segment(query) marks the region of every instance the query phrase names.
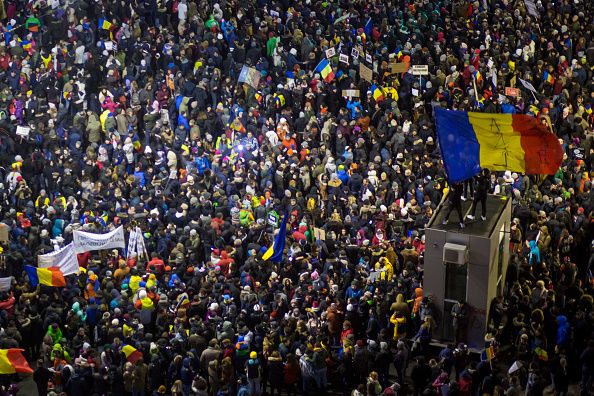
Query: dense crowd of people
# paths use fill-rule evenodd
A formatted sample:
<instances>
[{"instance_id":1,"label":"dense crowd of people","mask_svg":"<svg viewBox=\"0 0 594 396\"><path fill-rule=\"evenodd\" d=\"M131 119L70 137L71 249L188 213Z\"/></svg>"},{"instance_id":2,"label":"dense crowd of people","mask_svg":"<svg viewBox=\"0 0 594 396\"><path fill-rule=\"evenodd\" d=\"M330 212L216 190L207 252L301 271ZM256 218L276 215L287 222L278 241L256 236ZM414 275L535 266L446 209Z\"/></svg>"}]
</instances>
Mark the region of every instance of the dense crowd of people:
<instances>
[{"instance_id":1,"label":"dense crowd of people","mask_svg":"<svg viewBox=\"0 0 594 396\"><path fill-rule=\"evenodd\" d=\"M340 393L346 395L542 395L546 390L565 396L571 384L588 396L594 379L594 305L592 284L594 196L590 176L593 163L594 3L587 0L381 1L259 0L244 2L233 0L3 0L0 47L0 107L1 221L10 229L2 251L2 276L13 276L11 289L0 293L1 348L23 348L34 374L1 375L2 395L231 395L248 396ZM487 172L459 188L461 198L484 202L487 193L509 196L513 203L509 269L504 293L491 304L485 347L492 346L496 357L485 362L470 352L465 340L470 310L462 300L454 309L455 338L441 350L430 342L440 318L423 286L424 228L449 189L433 121L434 106L469 111L531 114L558 136L566 156L556 175L527 175L510 172ZM120 250L79 253L80 275L68 275L66 287L31 286L22 266L36 265L38 256L71 243L75 229L103 234L121 225L127 232L140 226L148 257ZM286 246L280 262L261 259L272 244L286 216ZM428 65L429 74L420 76L398 70L403 65ZM257 71L257 78L239 83L244 65ZM315 68L328 54L332 73ZM143 353L130 360L124 345Z\"/></svg>"}]
</instances>

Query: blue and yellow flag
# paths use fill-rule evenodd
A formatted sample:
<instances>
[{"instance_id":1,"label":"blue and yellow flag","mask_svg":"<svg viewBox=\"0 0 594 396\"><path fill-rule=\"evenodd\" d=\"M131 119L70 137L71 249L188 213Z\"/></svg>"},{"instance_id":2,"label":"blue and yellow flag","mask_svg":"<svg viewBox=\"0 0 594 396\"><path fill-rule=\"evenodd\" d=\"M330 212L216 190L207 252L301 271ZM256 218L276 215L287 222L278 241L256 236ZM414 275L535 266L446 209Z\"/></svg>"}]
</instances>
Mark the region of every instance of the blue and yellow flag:
<instances>
[{"instance_id":1,"label":"blue and yellow flag","mask_svg":"<svg viewBox=\"0 0 594 396\"><path fill-rule=\"evenodd\" d=\"M272 261L278 263L282 261L283 253L285 247L286 241L286 225L288 214L289 213L285 213L284 217L281 224L279 231L273 243L263 255L262 259L266 261Z\"/></svg>"}]
</instances>

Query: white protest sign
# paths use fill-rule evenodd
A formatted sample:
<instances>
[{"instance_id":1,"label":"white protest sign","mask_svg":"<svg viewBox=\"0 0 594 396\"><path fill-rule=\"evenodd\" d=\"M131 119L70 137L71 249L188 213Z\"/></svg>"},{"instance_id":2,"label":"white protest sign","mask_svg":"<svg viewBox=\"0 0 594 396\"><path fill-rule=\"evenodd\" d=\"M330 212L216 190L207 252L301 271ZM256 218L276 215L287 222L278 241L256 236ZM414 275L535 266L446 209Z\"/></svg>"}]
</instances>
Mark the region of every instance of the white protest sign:
<instances>
[{"instance_id":1,"label":"white protest sign","mask_svg":"<svg viewBox=\"0 0 594 396\"><path fill-rule=\"evenodd\" d=\"M27 137L29 136L30 131L30 127L26 126L17 126L16 130L16 134L20 136Z\"/></svg>"},{"instance_id":2,"label":"white protest sign","mask_svg":"<svg viewBox=\"0 0 594 396\"><path fill-rule=\"evenodd\" d=\"M327 58L329 58L333 57L336 53L336 51L334 47L327 49L325 52Z\"/></svg>"},{"instance_id":3,"label":"white protest sign","mask_svg":"<svg viewBox=\"0 0 594 396\"><path fill-rule=\"evenodd\" d=\"M97 234L80 231L74 231L74 249L77 254L89 251L119 248L125 248L125 241L123 227L121 226L116 229L106 234Z\"/></svg>"},{"instance_id":4,"label":"white protest sign","mask_svg":"<svg viewBox=\"0 0 594 396\"><path fill-rule=\"evenodd\" d=\"M5 291L9 291L11 289L11 285L13 277L3 277L5 278L0 278L0 291L5 292Z\"/></svg>"},{"instance_id":5,"label":"white protest sign","mask_svg":"<svg viewBox=\"0 0 594 396\"><path fill-rule=\"evenodd\" d=\"M339 61L348 65L349 63L349 59L348 55L344 54L340 54L339 57Z\"/></svg>"},{"instance_id":6,"label":"white protest sign","mask_svg":"<svg viewBox=\"0 0 594 396\"><path fill-rule=\"evenodd\" d=\"M74 248L74 244L73 242L60 249L43 255L38 255L38 267L41 268L57 267L62 271L64 275L77 274L79 273L79 267L78 262Z\"/></svg>"},{"instance_id":7,"label":"white protest sign","mask_svg":"<svg viewBox=\"0 0 594 396\"><path fill-rule=\"evenodd\" d=\"M409 72L413 75L418 75L416 76L423 75L428 75L429 73L428 65L413 65L409 70Z\"/></svg>"},{"instance_id":8,"label":"white protest sign","mask_svg":"<svg viewBox=\"0 0 594 396\"><path fill-rule=\"evenodd\" d=\"M144 238L140 227L135 227L130 233L128 246L127 257L128 259L135 255L140 258L144 257L147 259L149 258L146 249L144 242Z\"/></svg>"}]
</instances>

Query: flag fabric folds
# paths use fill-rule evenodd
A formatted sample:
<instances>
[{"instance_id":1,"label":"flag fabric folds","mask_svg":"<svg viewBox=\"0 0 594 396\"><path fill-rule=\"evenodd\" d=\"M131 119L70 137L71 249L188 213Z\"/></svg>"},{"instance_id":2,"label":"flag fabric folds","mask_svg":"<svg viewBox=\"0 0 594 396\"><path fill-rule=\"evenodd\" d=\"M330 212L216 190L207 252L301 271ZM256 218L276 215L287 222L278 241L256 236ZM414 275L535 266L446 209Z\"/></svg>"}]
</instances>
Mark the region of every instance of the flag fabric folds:
<instances>
[{"instance_id":1,"label":"flag fabric folds","mask_svg":"<svg viewBox=\"0 0 594 396\"><path fill-rule=\"evenodd\" d=\"M555 174L562 162L563 151L556 136L536 119L527 115L478 113L458 111L451 111L435 107L436 132L449 182L460 182L468 179L480 172L481 168L487 168L493 171L508 171L532 174Z\"/></svg>"},{"instance_id":2,"label":"flag fabric folds","mask_svg":"<svg viewBox=\"0 0 594 396\"><path fill-rule=\"evenodd\" d=\"M385 96L382 88L374 84L373 84L370 89L371 90L373 99L377 102L379 102L385 99Z\"/></svg>"},{"instance_id":3,"label":"flag fabric folds","mask_svg":"<svg viewBox=\"0 0 594 396\"><path fill-rule=\"evenodd\" d=\"M279 263L282 259L286 241L286 224L288 216L288 213L285 213L284 217L281 223L279 231L272 245L268 249L262 256L263 260L267 260Z\"/></svg>"},{"instance_id":4,"label":"flag fabric folds","mask_svg":"<svg viewBox=\"0 0 594 396\"><path fill-rule=\"evenodd\" d=\"M39 284L56 287L66 287L66 282L64 276L60 269L56 267L42 268L38 268L31 266L26 265L24 268L29 278L31 285L35 287Z\"/></svg>"},{"instance_id":5,"label":"flag fabric folds","mask_svg":"<svg viewBox=\"0 0 594 396\"><path fill-rule=\"evenodd\" d=\"M552 85L553 83L554 85L554 78L551 74L546 71L543 74L543 79L548 83Z\"/></svg>"},{"instance_id":6,"label":"flag fabric folds","mask_svg":"<svg viewBox=\"0 0 594 396\"><path fill-rule=\"evenodd\" d=\"M121 350L124 354L125 355L128 362L135 363L141 358L143 357L143 354L135 348L130 345L124 345Z\"/></svg>"},{"instance_id":7,"label":"flag fabric folds","mask_svg":"<svg viewBox=\"0 0 594 396\"><path fill-rule=\"evenodd\" d=\"M539 347L536 347L534 351L535 355L537 356L539 360L544 361L548 361L548 355L547 351Z\"/></svg>"},{"instance_id":8,"label":"flag fabric folds","mask_svg":"<svg viewBox=\"0 0 594 396\"><path fill-rule=\"evenodd\" d=\"M33 371L25 358L22 353L24 349L16 349L0 349L0 374L28 373L33 373Z\"/></svg>"},{"instance_id":9,"label":"flag fabric folds","mask_svg":"<svg viewBox=\"0 0 594 396\"><path fill-rule=\"evenodd\" d=\"M253 88L257 90L261 76L260 72L256 69L244 65L241 70L238 78L238 82L247 84Z\"/></svg>"},{"instance_id":10,"label":"flag fabric folds","mask_svg":"<svg viewBox=\"0 0 594 396\"><path fill-rule=\"evenodd\" d=\"M335 75L329 62L328 59L322 59L322 60L316 67L314 71L320 74L324 80L324 81L329 82L333 79Z\"/></svg>"},{"instance_id":11,"label":"flag fabric folds","mask_svg":"<svg viewBox=\"0 0 594 396\"><path fill-rule=\"evenodd\" d=\"M372 33L373 27L372 19L370 16L363 28L365 35L368 36Z\"/></svg>"},{"instance_id":12,"label":"flag fabric folds","mask_svg":"<svg viewBox=\"0 0 594 396\"><path fill-rule=\"evenodd\" d=\"M115 29L115 25L103 18L100 18L98 22L98 27L101 29L106 30L110 30L110 31Z\"/></svg>"},{"instance_id":13,"label":"flag fabric folds","mask_svg":"<svg viewBox=\"0 0 594 396\"><path fill-rule=\"evenodd\" d=\"M481 354L481 361L488 361L492 360L495 356L495 351L493 346L489 346L491 347L485 349Z\"/></svg>"}]
</instances>

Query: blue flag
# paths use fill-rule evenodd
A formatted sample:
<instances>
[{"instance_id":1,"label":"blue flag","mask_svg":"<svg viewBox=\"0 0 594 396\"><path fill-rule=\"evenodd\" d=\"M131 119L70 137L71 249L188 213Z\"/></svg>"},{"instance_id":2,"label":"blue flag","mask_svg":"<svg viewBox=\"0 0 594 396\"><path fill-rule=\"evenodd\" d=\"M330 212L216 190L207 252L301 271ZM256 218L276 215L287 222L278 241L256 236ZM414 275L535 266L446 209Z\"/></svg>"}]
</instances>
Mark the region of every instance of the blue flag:
<instances>
[{"instance_id":1,"label":"blue flag","mask_svg":"<svg viewBox=\"0 0 594 396\"><path fill-rule=\"evenodd\" d=\"M371 34L373 27L372 19L370 16L364 27L364 33L368 36Z\"/></svg>"},{"instance_id":2,"label":"blue flag","mask_svg":"<svg viewBox=\"0 0 594 396\"><path fill-rule=\"evenodd\" d=\"M285 212L279 231L273 243L263 255L262 258L266 261L270 261L278 263L282 261L283 253L285 247L286 241L286 224L288 216L288 212Z\"/></svg>"}]
</instances>

